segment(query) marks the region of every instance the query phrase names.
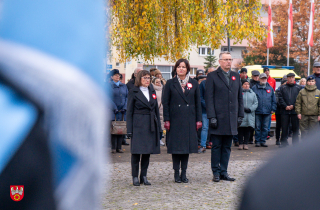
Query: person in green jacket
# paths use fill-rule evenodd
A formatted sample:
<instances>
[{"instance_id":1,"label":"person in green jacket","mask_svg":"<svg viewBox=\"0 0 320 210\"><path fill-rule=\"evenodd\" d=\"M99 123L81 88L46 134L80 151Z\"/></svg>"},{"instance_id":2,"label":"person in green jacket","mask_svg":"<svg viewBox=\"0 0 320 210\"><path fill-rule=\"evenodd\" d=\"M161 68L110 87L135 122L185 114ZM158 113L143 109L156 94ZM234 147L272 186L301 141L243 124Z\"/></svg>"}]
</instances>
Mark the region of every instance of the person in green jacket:
<instances>
[{"instance_id":1,"label":"person in green jacket","mask_svg":"<svg viewBox=\"0 0 320 210\"><path fill-rule=\"evenodd\" d=\"M300 127L302 138L304 138L312 131L318 128L319 126L318 121L320 121L320 90L317 89L315 78L313 75L312 75L307 78L307 83L304 89L301 90L298 95L296 100L295 109L297 116L300 121Z\"/></svg>"}]
</instances>

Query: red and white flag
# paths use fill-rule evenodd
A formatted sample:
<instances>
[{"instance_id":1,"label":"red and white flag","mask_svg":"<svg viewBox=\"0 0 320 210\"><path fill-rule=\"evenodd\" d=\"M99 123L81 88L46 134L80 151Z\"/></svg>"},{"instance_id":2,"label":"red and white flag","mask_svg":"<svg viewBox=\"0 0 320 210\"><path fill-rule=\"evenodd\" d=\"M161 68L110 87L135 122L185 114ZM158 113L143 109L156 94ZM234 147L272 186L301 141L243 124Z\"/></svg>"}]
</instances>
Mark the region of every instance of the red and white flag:
<instances>
[{"instance_id":1,"label":"red and white flag","mask_svg":"<svg viewBox=\"0 0 320 210\"><path fill-rule=\"evenodd\" d=\"M268 29L267 44L267 48L273 47L274 46L273 37L273 30L272 15L271 4L271 0L269 0L268 16Z\"/></svg>"},{"instance_id":2,"label":"red and white flag","mask_svg":"<svg viewBox=\"0 0 320 210\"><path fill-rule=\"evenodd\" d=\"M293 24L293 16L292 12L293 14L292 5L292 0L289 1L288 17L288 38L287 42L288 46L291 46L292 42L292 38Z\"/></svg>"},{"instance_id":3,"label":"red and white flag","mask_svg":"<svg viewBox=\"0 0 320 210\"><path fill-rule=\"evenodd\" d=\"M315 9L314 4L314 0L311 0L311 4L310 19L309 25L308 40L308 45L312 47L313 45L313 37L314 21L314 15Z\"/></svg>"}]
</instances>

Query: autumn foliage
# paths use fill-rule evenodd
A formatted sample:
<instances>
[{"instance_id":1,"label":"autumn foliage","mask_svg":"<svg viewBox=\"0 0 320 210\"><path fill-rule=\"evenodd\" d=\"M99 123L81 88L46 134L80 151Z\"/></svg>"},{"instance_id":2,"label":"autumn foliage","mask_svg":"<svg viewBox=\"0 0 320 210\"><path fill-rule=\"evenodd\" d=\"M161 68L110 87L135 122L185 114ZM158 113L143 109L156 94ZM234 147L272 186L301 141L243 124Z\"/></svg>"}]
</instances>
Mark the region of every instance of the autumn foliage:
<instances>
[{"instance_id":1,"label":"autumn foliage","mask_svg":"<svg viewBox=\"0 0 320 210\"><path fill-rule=\"evenodd\" d=\"M157 57L162 57L169 61L175 61L182 57L187 57L188 53L192 46L197 46L206 45L212 48L219 48L222 42L228 36L236 42L244 39L253 38L261 40L265 37L266 32L259 19L259 12L261 5L260 0L243 0L235 1L213 0L114 0L110 2L111 10L111 35L112 45L118 47L119 58L122 62L135 58L139 58L148 61L152 61Z\"/></svg>"},{"instance_id":2,"label":"autumn foliage","mask_svg":"<svg viewBox=\"0 0 320 210\"><path fill-rule=\"evenodd\" d=\"M307 43L308 35L310 12L310 1L300 0L293 0L293 29L292 44L290 48L290 65L297 63L301 65L302 69L306 74L308 62L308 53L309 47ZM286 3L278 2L272 5L274 28L274 47L269 48L269 65L287 65L287 44L288 22L288 16L289 0ZM252 39L250 42L250 47L248 48L248 52L245 56L244 61L245 61L244 65L262 64L265 65L267 61L267 55L266 38L261 41ZM320 2L315 0L314 39L314 45L311 51L312 60L319 60L320 40L317 38L320 37L320 16L317 15L320 7Z\"/></svg>"}]
</instances>

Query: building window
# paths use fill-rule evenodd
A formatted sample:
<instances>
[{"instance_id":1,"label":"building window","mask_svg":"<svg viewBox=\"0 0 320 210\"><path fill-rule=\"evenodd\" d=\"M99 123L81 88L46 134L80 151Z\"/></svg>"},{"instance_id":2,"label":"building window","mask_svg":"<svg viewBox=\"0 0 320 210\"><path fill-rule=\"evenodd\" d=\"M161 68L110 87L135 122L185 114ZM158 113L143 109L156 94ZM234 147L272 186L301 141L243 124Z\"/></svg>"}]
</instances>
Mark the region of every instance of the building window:
<instances>
[{"instance_id":1,"label":"building window","mask_svg":"<svg viewBox=\"0 0 320 210\"><path fill-rule=\"evenodd\" d=\"M199 50L199 55L201 56L205 56L210 55L211 52L211 55L214 55L214 50L213 50L210 48L204 47L200 47Z\"/></svg>"},{"instance_id":2,"label":"building window","mask_svg":"<svg viewBox=\"0 0 320 210\"><path fill-rule=\"evenodd\" d=\"M228 47L223 47L222 46L221 51L227 52L228 51ZM232 46L231 48L230 46L230 52L234 51L233 50Z\"/></svg>"},{"instance_id":3,"label":"building window","mask_svg":"<svg viewBox=\"0 0 320 210\"><path fill-rule=\"evenodd\" d=\"M196 76L197 68L190 68L190 76Z\"/></svg>"},{"instance_id":4,"label":"building window","mask_svg":"<svg viewBox=\"0 0 320 210\"><path fill-rule=\"evenodd\" d=\"M116 62L116 67L119 67L120 65L120 63L118 62Z\"/></svg>"}]
</instances>

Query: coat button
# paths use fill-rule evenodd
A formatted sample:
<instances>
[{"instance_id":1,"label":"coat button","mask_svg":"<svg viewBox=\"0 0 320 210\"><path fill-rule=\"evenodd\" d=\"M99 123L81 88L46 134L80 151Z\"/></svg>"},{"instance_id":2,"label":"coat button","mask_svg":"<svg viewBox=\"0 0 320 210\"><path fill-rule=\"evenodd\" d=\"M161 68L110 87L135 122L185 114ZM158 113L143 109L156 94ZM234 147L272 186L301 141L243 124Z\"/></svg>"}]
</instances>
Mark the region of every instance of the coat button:
<instances>
[{"instance_id":1,"label":"coat button","mask_svg":"<svg viewBox=\"0 0 320 210\"><path fill-rule=\"evenodd\" d=\"M179 106L180 108L180 103Z\"/></svg>"},{"instance_id":2,"label":"coat button","mask_svg":"<svg viewBox=\"0 0 320 210\"><path fill-rule=\"evenodd\" d=\"M186 105L189 106L189 104Z\"/></svg>"}]
</instances>

